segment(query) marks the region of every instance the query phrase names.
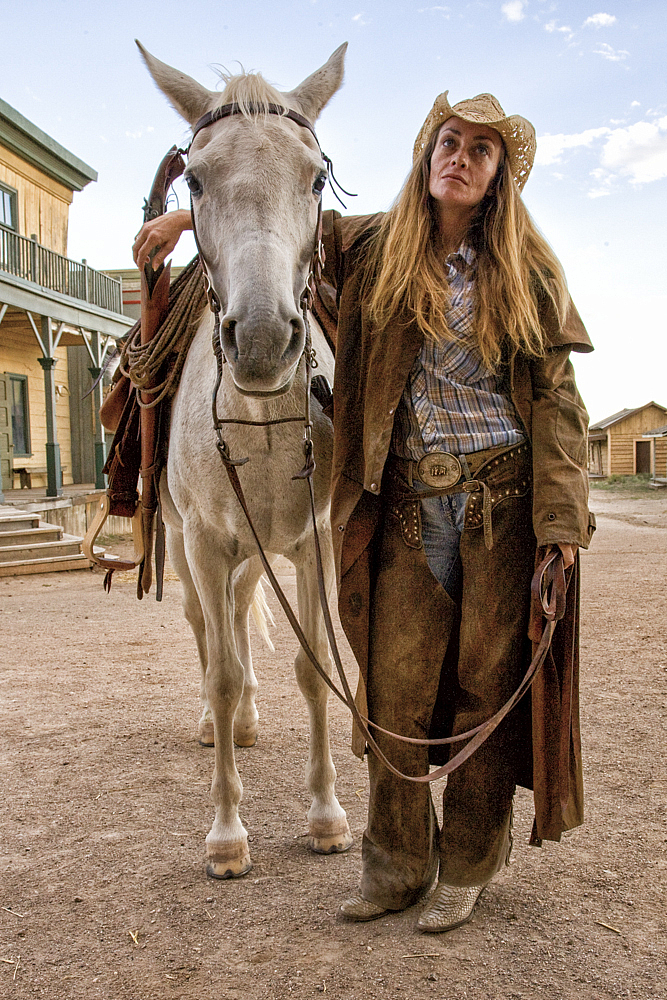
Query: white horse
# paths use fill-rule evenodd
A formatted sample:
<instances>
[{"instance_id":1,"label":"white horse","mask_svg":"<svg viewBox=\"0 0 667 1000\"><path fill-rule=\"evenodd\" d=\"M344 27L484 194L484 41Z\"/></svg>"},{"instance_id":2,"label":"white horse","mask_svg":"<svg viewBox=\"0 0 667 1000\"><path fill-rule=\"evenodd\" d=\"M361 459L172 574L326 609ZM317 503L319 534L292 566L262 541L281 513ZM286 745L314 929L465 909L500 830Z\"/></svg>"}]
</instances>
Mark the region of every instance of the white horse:
<instances>
[{"instance_id":1,"label":"white horse","mask_svg":"<svg viewBox=\"0 0 667 1000\"><path fill-rule=\"evenodd\" d=\"M255 73L228 78L223 93L212 92L140 49L156 84L191 127L209 110L234 101L245 111L205 127L193 141L185 176L192 194L198 239L220 307L222 339L227 362L218 396L219 416L261 421L304 413L305 394L304 325L299 303L307 278L316 236L319 197L327 169L311 131L282 116L249 112L248 105L278 104L314 121L342 82L345 47L341 45L328 62L289 93L279 93ZM233 742L246 747L256 742L258 716L254 700L257 685L250 653L247 616L262 571L253 539L217 451L211 413L211 395L217 368L211 345L213 315L207 310L190 349L172 411L167 470L161 489L169 555L183 586L185 615L195 634L201 664L204 711L199 730L205 742L212 718L216 761L211 790L216 815L206 842L209 875L220 878L241 876L251 869L247 835L237 812L243 789L235 763ZM303 424L285 423L265 427L225 425L224 435L233 458L251 458L237 471L266 553L285 555L296 567L299 618L310 645L322 664L331 669L327 640L319 605L307 482L291 480L303 465ZM344 852L352 842L346 816L335 795L335 771L328 744L327 687L300 649L295 664L297 680L309 710L310 740L306 779L313 798L307 815L310 847L320 853ZM317 468L314 477L318 529L324 541L326 589L333 589L328 493L333 429L316 400L312 401L313 435ZM322 333L313 325L313 341L321 372L333 380L333 360Z\"/></svg>"}]
</instances>

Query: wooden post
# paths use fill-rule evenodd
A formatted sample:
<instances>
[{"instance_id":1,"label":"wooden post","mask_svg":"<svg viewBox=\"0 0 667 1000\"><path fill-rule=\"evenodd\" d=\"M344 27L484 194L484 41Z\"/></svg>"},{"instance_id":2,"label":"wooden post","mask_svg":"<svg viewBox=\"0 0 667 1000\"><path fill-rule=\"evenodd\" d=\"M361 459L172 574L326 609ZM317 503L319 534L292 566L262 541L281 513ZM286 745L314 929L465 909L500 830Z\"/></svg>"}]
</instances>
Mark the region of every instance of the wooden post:
<instances>
[{"instance_id":1,"label":"wooden post","mask_svg":"<svg viewBox=\"0 0 667 1000\"><path fill-rule=\"evenodd\" d=\"M30 241L31 239L30 252L30 280L38 284L40 283L39 278L37 260L37 234L31 234Z\"/></svg>"},{"instance_id":2,"label":"wooden post","mask_svg":"<svg viewBox=\"0 0 667 1000\"><path fill-rule=\"evenodd\" d=\"M10 392L10 381L7 375L0 373L0 505L5 502L3 490L3 466L5 467L6 479L5 488L13 489L12 433L11 403Z\"/></svg>"},{"instance_id":3,"label":"wooden post","mask_svg":"<svg viewBox=\"0 0 667 1000\"><path fill-rule=\"evenodd\" d=\"M47 484L46 495L50 497L57 497L62 495L62 475L59 445L57 441L56 400L54 370L57 360L54 355L52 323L49 317L41 316L42 348L45 356L37 358L44 372L45 399L46 409L46 452Z\"/></svg>"},{"instance_id":4,"label":"wooden post","mask_svg":"<svg viewBox=\"0 0 667 1000\"><path fill-rule=\"evenodd\" d=\"M93 393L94 432L95 450L95 485L98 490L106 487L105 477L102 471L106 462L106 451L104 430L101 423L100 412L103 401L103 387L101 378ZM89 369L94 381L98 379L102 370L102 350L100 334L96 331L92 331L90 344L93 362Z\"/></svg>"}]
</instances>

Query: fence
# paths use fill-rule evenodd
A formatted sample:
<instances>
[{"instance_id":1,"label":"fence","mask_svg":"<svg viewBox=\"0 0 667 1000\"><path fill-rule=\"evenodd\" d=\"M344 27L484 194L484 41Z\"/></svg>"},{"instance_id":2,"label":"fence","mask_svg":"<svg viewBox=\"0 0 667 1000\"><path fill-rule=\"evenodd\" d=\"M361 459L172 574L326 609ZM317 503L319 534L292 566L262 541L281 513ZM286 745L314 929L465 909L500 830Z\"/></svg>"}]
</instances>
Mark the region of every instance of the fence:
<instances>
[{"instance_id":1,"label":"fence","mask_svg":"<svg viewBox=\"0 0 667 1000\"><path fill-rule=\"evenodd\" d=\"M76 262L38 244L35 239L28 239L6 229L0 227L0 270L39 285L44 288L70 296L115 313L122 313L122 300L121 281L90 268L85 262Z\"/></svg>"}]
</instances>

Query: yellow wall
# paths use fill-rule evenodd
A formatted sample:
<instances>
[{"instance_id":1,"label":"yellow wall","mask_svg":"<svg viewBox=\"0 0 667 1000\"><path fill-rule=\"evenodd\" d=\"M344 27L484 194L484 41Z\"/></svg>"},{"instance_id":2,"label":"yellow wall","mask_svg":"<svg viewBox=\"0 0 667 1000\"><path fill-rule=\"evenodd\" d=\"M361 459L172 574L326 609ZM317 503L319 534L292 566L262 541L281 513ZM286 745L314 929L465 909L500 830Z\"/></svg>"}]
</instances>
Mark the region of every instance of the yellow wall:
<instances>
[{"instance_id":1,"label":"yellow wall","mask_svg":"<svg viewBox=\"0 0 667 1000\"><path fill-rule=\"evenodd\" d=\"M32 458L15 457L13 465L45 469L46 414L43 371L38 361L41 351L25 314L18 311L8 310L0 326L0 371L28 376L29 411ZM68 389L67 348L61 346L56 351L57 363L54 370L54 378L56 385L65 387L62 394L56 396L57 439L59 443L64 484L72 484L71 440ZM32 486L46 486L46 475L32 477Z\"/></svg>"},{"instance_id":2,"label":"yellow wall","mask_svg":"<svg viewBox=\"0 0 667 1000\"><path fill-rule=\"evenodd\" d=\"M0 181L18 190L18 218L19 234L28 237L35 233L40 244L63 255L67 256L68 210L73 198L73 192L0 145Z\"/></svg>"}]
</instances>

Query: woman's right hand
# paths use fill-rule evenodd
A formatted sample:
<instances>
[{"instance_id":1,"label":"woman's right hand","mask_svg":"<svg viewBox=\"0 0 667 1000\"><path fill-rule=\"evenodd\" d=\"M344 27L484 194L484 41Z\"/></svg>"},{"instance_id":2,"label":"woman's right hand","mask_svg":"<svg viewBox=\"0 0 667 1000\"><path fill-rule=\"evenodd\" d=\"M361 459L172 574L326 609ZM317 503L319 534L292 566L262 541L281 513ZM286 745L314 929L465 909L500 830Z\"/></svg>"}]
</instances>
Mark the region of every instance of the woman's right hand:
<instances>
[{"instance_id":1,"label":"woman's right hand","mask_svg":"<svg viewBox=\"0 0 667 1000\"><path fill-rule=\"evenodd\" d=\"M145 223L137 234L132 249L133 256L135 263L140 270L150 261L154 269L158 268L175 247L183 231L192 228L191 216L188 210L183 209L169 212ZM153 250L157 251L151 260L150 254Z\"/></svg>"}]
</instances>

